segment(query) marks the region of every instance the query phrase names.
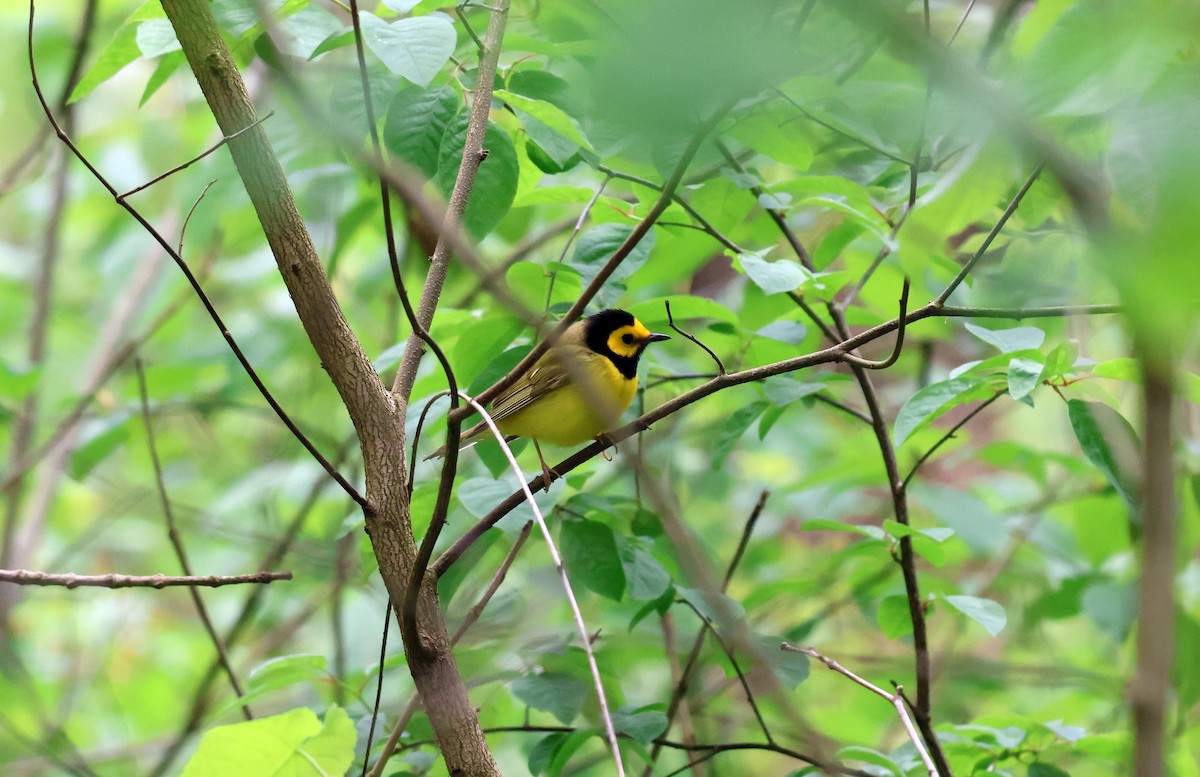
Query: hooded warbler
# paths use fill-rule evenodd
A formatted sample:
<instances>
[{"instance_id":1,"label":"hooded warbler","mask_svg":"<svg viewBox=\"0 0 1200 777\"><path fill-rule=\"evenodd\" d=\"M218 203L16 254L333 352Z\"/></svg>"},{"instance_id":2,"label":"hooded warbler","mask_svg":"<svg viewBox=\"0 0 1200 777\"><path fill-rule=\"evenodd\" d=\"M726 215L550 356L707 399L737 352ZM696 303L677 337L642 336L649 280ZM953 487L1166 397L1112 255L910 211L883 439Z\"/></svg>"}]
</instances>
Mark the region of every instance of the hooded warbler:
<instances>
[{"instance_id":1,"label":"hooded warbler","mask_svg":"<svg viewBox=\"0 0 1200 777\"><path fill-rule=\"evenodd\" d=\"M613 427L620 416L632 403L638 383L637 371L639 359L648 343L671 339L666 335L651 332L628 311L608 309L582 319L568 328L554 345L492 403L491 417L501 432L508 436L523 436L533 439L541 460L547 488L551 474L541 454L539 441L567 447L598 437ZM487 425L482 422L462 434L460 448L490 435ZM442 457L446 452L444 446L426 458Z\"/></svg>"}]
</instances>

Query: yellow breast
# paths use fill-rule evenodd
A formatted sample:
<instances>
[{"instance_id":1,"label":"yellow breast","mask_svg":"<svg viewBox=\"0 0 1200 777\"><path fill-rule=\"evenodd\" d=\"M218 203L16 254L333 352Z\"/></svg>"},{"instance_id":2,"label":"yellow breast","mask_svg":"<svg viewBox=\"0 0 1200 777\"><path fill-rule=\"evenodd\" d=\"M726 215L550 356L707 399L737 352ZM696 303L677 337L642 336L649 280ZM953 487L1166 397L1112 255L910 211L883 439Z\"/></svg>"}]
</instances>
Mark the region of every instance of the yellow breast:
<instances>
[{"instance_id":1,"label":"yellow breast","mask_svg":"<svg viewBox=\"0 0 1200 777\"><path fill-rule=\"evenodd\" d=\"M632 403L638 384L637 378L626 379L608 359L598 354L585 360L576 378L549 392L526 407L499 422L498 426L504 434L531 437L539 441L561 446L570 446L586 441L614 428L621 415ZM581 380L586 382L586 387L579 384Z\"/></svg>"}]
</instances>

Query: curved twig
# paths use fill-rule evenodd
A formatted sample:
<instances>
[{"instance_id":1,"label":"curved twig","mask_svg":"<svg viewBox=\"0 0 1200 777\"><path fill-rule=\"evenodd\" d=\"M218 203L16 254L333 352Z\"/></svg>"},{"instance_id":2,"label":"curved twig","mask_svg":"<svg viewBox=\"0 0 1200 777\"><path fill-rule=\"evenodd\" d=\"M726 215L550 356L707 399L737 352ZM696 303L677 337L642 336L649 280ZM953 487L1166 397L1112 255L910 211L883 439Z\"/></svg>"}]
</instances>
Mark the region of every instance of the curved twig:
<instances>
[{"instance_id":1,"label":"curved twig","mask_svg":"<svg viewBox=\"0 0 1200 777\"><path fill-rule=\"evenodd\" d=\"M713 360L716 364L718 369L718 375L723 375L728 372L721 360L714 351L694 336L677 326L673 319L669 300L665 300L664 303L670 328L705 351Z\"/></svg>"},{"instance_id":2,"label":"curved twig","mask_svg":"<svg viewBox=\"0 0 1200 777\"><path fill-rule=\"evenodd\" d=\"M885 369L895 363L901 354L905 335L907 319L907 308L910 285L909 280L906 276L903 283L902 292L899 304L900 312L897 319L898 325L896 340L891 355L885 359L876 361L864 359L849 352L843 353L840 360L867 369L876 370Z\"/></svg>"}]
</instances>

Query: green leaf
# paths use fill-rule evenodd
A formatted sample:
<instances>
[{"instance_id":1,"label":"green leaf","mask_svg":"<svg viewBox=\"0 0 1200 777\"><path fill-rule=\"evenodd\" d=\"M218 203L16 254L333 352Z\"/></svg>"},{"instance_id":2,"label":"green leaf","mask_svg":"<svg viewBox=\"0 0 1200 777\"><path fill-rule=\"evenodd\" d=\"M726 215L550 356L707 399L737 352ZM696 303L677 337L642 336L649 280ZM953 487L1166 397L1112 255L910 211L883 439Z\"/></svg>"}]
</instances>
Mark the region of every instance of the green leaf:
<instances>
[{"instance_id":1,"label":"green leaf","mask_svg":"<svg viewBox=\"0 0 1200 777\"><path fill-rule=\"evenodd\" d=\"M840 749L835 756L839 761L857 761L881 767L896 777L904 777L905 772L897 763L884 754L866 747L856 746L848 746Z\"/></svg>"},{"instance_id":2,"label":"green leaf","mask_svg":"<svg viewBox=\"0 0 1200 777\"><path fill-rule=\"evenodd\" d=\"M784 407L800 399L817 393L827 388L827 384L800 381L789 375L782 375L768 378L761 384L766 397L773 405Z\"/></svg>"},{"instance_id":3,"label":"green leaf","mask_svg":"<svg viewBox=\"0 0 1200 777\"><path fill-rule=\"evenodd\" d=\"M616 601L621 600L626 588L626 576L613 532L607 525L591 520L568 520L563 522L561 532L562 553L564 564L571 578L596 593Z\"/></svg>"},{"instance_id":4,"label":"green leaf","mask_svg":"<svg viewBox=\"0 0 1200 777\"><path fill-rule=\"evenodd\" d=\"M993 636L999 633L1006 625L1007 617L1004 608L998 603L992 600L979 597L956 595L945 595L941 597L950 605L981 625Z\"/></svg>"},{"instance_id":5,"label":"green leaf","mask_svg":"<svg viewBox=\"0 0 1200 777\"><path fill-rule=\"evenodd\" d=\"M758 337L763 337L794 345L800 344L806 336L808 331L804 325L797 321L783 319L775 321L760 329L755 333Z\"/></svg>"},{"instance_id":6,"label":"green leaf","mask_svg":"<svg viewBox=\"0 0 1200 777\"><path fill-rule=\"evenodd\" d=\"M912 624L907 599L905 595L892 595L883 598L879 603L876 613L876 622L883 634L891 640L912 632Z\"/></svg>"},{"instance_id":7,"label":"green leaf","mask_svg":"<svg viewBox=\"0 0 1200 777\"><path fill-rule=\"evenodd\" d=\"M977 397L979 388L984 385L981 379L974 377L961 377L929 385L919 391L907 400L901 409L894 424L893 433L894 444L899 447L916 431L920 429L945 412L954 407Z\"/></svg>"},{"instance_id":8,"label":"green leaf","mask_svg":"<svg viewBox=\"0 0 1200 777\"><path fill-rule=\"evenodd\" d=\"M871 539L880 540L885 539L885 531L878 526L859 524L851 524L829 519L809 519L804 522L803 527L805 531L825 530L856 533L861 534Z\"/></svg>"},{"instance_id":9,"label":"green leaf","mask_svg":"<svg viewBox=\"0 0 1200 777\"><path fill-rule=\"evenodd\" d=\"M461 108L461 99L451 87L437 86L425 90L415 89L403 89L394 96L388 109L383 135L384 142L396 157L414 166L428 178L433 178L437 171L440 158L440 147L448 125Z\"/></svg>"},{"instance_id":10,"label":"green leaf","mask_svg":"<svg viewBox=\"0 0 1200 777\"><path fill-rule=\"evenodd\" d=\"M464 220L468 232L477 239L486 236L507 214L515 197L519 173L519 166L516 149L510 136L499 125L489 122L483 144L487 156L479 166ZM448 197L453 189L461 163L470 115L466 112L460 112L448 123L439 151L439 159L435 181L443 196Z\"/></svg>"},{"instance_id":11,"label":"green leaf","mask_svg":"<svg viewBox=\"0 0 1200 777\"><path fill-rule=\"evenodd\" d=\"M738 120L730 130L730 134L748 147L797 170L806 170L812 162L814 150L806 138L797 131L794 112L778 109L755 112Z\"/></svg>"},{"instance_id":12,"label":"green leaf","mask_svg":"<svg viewBox=\"0 0 1200 777\"><path fill-rule=\"evenodd\" d=\"M595 226L584 231L579 235L570 262L579 271L585 287L592 281L618 248L634 232L634 227L626 224L609 223ZM648 258L657 237L652 229L630 252L608 279L607 284L617 283L627 278L643 266Z\"/></svg>"},{"instance_id":13,"label":"green leaf","mask_svg":"<svg viewBox=\"0 0 1200 777\"><path fill-rule=\"evenodd\" d=\"M171 22L167 18L149 19L140 23L137 27L136 39L138 48L142 56L146 58L155 58L181 49Z\"/></svg>"},{"instance_id":14,"label":"green leaf","mask_svg":"<svg viewBox=\"0 0 1200 777\"><path fill-rule=\"evenodd\" d=\"M738 262L745 273L767 296L795 290L811 277L799 263L785 259L772 262L754 254L744 253L738 255Z\"/></svg>"},{"instance_id":15,"label":"green leaf","mask_svg":"<svg viewBox=\"0 0 1200 777\"><path fill-rule=\"evenodd\" d=\"M323 725L312 711L306 708L295 709L275 716L214 728L203 735L196 751L183 770L183 777L257 777L288 774L303 775L313 774L315 767L322 774L344 774L353 762L356 733L353 723L340 707L330 706Z\"/></svg>"},{"instance_id":16,"label":"green leaf","mask_svg":"<svg viewBox=\"0 0 1200 777\"><path fill-rule=\"evenodd\" d=\"M711 440L710 447L712 459L710 464L714 470L722 467L726 459L741 437L768 406L767 402L758 401L740 407L727 417Z\"/></svg>"},{"instance_id":17,"label":"green leaf","mask_svg":"<svg viewBox=\"0 0 1200 777\"><path fill-rule=\"evenodd\" d=\"M588 696L590 685L582 679L564 672L546 672L539 674L525 674L512 681L512 691L515 697L532 708L548 712L565 725L570 725L581 709Z\"/></svg>"},{"instance_id":18,"label":"green leaf","mask_svg":"<svg viewBox=\"0 0 1200 777\"><path fill-rule=\"evenodd\" d=\"M80 436L81 442L72 454L68 470L70 477L76 480L82 480L99 464L111 454L123 446L129 438L129 428L130 414L122 411L103 418L94 419L86 423Z\"/></svg>"},{"instance_id":19,"label":"green leaf","mask_svg":"<svg viewBox=\"0 0 1200 777\"><path fill-rule=\"evenodd\" d=\"M538 741L531 750L527 760L527 767L531 775L538 776L545 772L567 740L568 736L567 732L557 732L549 734Z\"/></svg>"},{"instance_id":20,"label":"green leaf","mask_svg":"<svg viewBox=\"0 0 1200 777\"><path fill-rule=\"evenodd\" d=\"M1132 585L1110 582L1099 582L1088 587L1081 600L1084 613L1104 632L1119 643L1124 641L1135 620L1137 609L1137 594Z\"/></svg>"},{"instance_id":21,"label":"green leaf","mask_svg":"<svg viewBox=\"0 0 1200 777\"><path fill-rule=\"evenodd\" d=\"M459 500L470 514L481 519L508 496L520 488L512 479L500 480L492 480L488 478L473 478L464 482L456 491ZM534 491L534 501L544 517L556 505L566 484L560 479L551 484L550 492L539 490ZM527 502L523 500L520 506L495 525L505 531L517 531L527 521L534 520L534 515Z\"/></svg>"},{"instance_id":22,"label":"green leaf","mask_svg":"<svg viewBox=\"0 0 1200 777\"><path fill-rule=\"evenodd\" d=\"M752 641L757 646L760 656L780 681L789 689L794 689L809 677L810 667L809 658L805 654L782 650L780 646L784 639L776 635L760 634L752 634Z\"/></svg>"},{"instance_id":23,"label":"green leaf","mask_svg":"<svg viewBox=\"0 0 1200 777\"><path fill-rule=\"evenodd\" d=\"M1038 328L1026 326L996 330L989 329L969 323L965 323L966 329L981 340L996 347L1005 353L1019 350L1036 349L1042 345L1045 337L1045 332Z\"/></svg>"},{"instance_id":24,"label":"green leaf","mask_svg":"<svg viewBox=\"0 0 1200 777\"><path fill-rule=\"evenodd\" d=\"M534 118L550 129L577 145L589 150L594 150L575 120L553 103L532 98L498 88L494 93L494 97L507 103L513 108Z\"/></svg>"},{"instance_id":25,"label":"green leaf","mask_svg":"<svg viewBox=\"0 0 1200 777\"><path fill-rule=\"evenodd\" d=\"M1027 777L1070 777L1069 773L1057 767L1047 763L1039 761L1036 761L1028 766Z\"/></svg>"},{"instance_id":26,"label":"green leaf","mask_svg":"<svg viewBox=\"0 0 1200 777\"><path fill-rule=\"evenodd\" d=\"M81 78L72 91L69 102L74 102L86 96L98 86L108 80L125 67L139 58L141 54L137 39L138 31L142 22L147 20L165 18L165 13L157 0L147 0L131 14L101 51L95 62Z\"/></svg>"},{"instance_id":27,"label":"green leaf","mask_svg":"<svg viewBox=\"0 0 1200 777\"><path fill-rule=\"evenodd\" d=\"M1010 360L1008 374L1008 391L1013 400L1019 400L1025 397L1038 385L1043 369L1043 365L1035 360L1017 357Z\"/></svg>"},{"instance_id":28,"label":"green leaf","mask_svg":"<svg viewBox=\"0 0 1200 777\"><path fill-rule=\"evenodd\" d=\"M634 601L656 600L670 588L672 575L652 555L642 548L638 542L617 534L616 541L630 597Z\"/></svg>"},{"instance_id":29,"label":"green leaf","mask_svg":"<svg viewBox=\"0 0 1200 777\"><path fill-rule=\"evenodd\" d=\"M526 326L522 320L504 313L497 313L472 324L466 328L451 350L450 356L454 371L461 381L465 375L473 379L509 347Z\"/></svg>"},{"instance_id":30,"label":"green leaf","mask_svg":"<svg viewBox=\"0 0 1200 777\"><path fill-rule=\"evenodd\" d=\"M663 297L657 297L632 304L626 309L640 321L654 331L670 333L664 301L669 301L671 305L671 313L677 324L692 319L713 319L736 325L738 321L738 315L719 302L708 298L689 295L672 295Z\"/></svg>"},{"instance_id":31,"label":"green leaf","mask_svg":"<svg viewBox=\"0 0 1200 777\"><path fill-rule=\"evenodd\" d=\"M0 357L0 396L13 400L22 400L37 387L42 371L41 367L14 367Z\"/></svg>"},{"instance_id":32,"label":"green leaf","mask_svg":"<svg viewBox=\"0 0 1200 777\"><path fill-rule=\"evenodd\" d=\"M1078 340L1066 340L1052 349L1046 357L1043 374L1046 378L1061 377L1072 371L1078 359L1079 351Z\"/></svg>"},{"instance_id":33,"label":"green leaf","mask_svg":"<svg viewBox=\"0 0 1200 777\"><path fill-rule=\"evenodd\" d=\"M1129 422L1115 410L1101 403L1073 399L1068 401L1068 413L1072 428L1086 457L1105 477L1131 507L1136 504L1136 495L1140 487L1139 463L1141 446L1136 434Z\"/></svg>"},{"instance_id":34,"label":"green leaf","mask_svg":"<svg viewBox=\"0 0 1200 777\"><path fill-rule=\"evenodd\" d=\"M622 707L612 714L613 725L616 730L643 744L647 745L667 729L667 717L661 710L651 707L643 707L635 709L627 707Z\"/></svg>"},{"instance_id":35,"label":"green leaf","mask_svg":"<svg viewBox=\"0 0 1200 777\"><path fill-rule=\"evenodd\" d=\"M456 33L449 17L439 13L418 17L405 18L389 23L366 11L359 11L364 43L384 64L389 70L423 88L431 82L452 55L456 42Z\"/></svg>"}]
</instances>

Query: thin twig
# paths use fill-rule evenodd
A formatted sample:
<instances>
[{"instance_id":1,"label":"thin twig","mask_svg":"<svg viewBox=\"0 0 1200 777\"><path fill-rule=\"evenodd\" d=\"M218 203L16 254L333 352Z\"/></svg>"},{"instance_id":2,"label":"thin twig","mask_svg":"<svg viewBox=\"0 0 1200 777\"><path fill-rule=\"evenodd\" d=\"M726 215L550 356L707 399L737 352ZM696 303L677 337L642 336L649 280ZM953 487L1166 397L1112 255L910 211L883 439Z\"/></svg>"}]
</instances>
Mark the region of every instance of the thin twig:
<instances>
[{"instance_id":1,"label":"thin twig","mask_svg":"<svg viewBox=\"0 0 1200 777\"><path fill-rule=\"evenodd\" d=\"M907 489L910 482L920 467L944 444L954 437L957 432L977 415L1006 393L1005 389L996 392L993 396L981 403L954 425L916 461L901 484L901 489Z\"/></svg>"},{"instance_id":2,"label":"thin twig","mask_svg":"<svg viewBox=\"0 0 1200 777\"><path fill-rule=\"evenodd\" d=\"M68 588L87 587L120 588L147 587L159 589L167 587L190 586L216 587L239 584L267 584L275 581L292 579L292 572L262 572L244 575L212 576L175 576L160 574L144 576L117 574L93 575L81 575L73 573L51 573L21 569L0 569L0 582L22 585L45 586L59 586Z\"/></svg>"},{"instance_id":3,"label":"thin twig","mask_svg":"<svg viewBox=\"0 0 1200 777\"><path fill-rule=\"evenodd\" d=\"M174 514L167 491L152 424L147 383L142 359L135 357L134 361L138 382L142 419L147 438L147 444L152 463L156 486L167 527L167 534L184 576L194 576L179 530L174 519ZM216 631L203 600L195 587L189 587L189 593L198 616L216 651L218 659L237 697L245 697L245 691L237 676L220 635ZM248 720L253 719L253 715L248 705L242 704L243 716Z\"/></svg>"},{"instance_id":4,"label":"thin twig","mask_svg":"<svg viewBox=\"0 0 1200 777\"><path fill-rule=\"evenodd\" d=\"M386 657L386 650L393 608L391 602L386 602L384 609L384 620L381 637L376 688L375 695L364 752L362 775L366 777L372 743L376 727L382 696L384 672Z\"/></svg>"},{"instance_id":5,"label":"thin twig","mask_svg":"<svg viewBox=\"0 0 1200 777\"><path fill-rule=\"evenodd\" d=\"M886 700L895 708L905 730L932 777L938 777L939 773L914 726L902 694L902 689L898 688L895 694L886 691L849 670L837 661L822 654L810 647L798 647L783 641L780 648L785 651L801 653L822 663L831 670L843 675L857 684Z\"/></svg>"},{"instance_id":6,"label":"thin twig","mask_svg":"<svg viewBox=\"0 0 1200 777\"><path fill-rule=\"evenodd\" d=\"M1044 164L1038 164L1011 201L977 250L968 260L947 286L934 300L935 305L943 305L958 287L962 283L985 253L1008 220L1015 212L1023 199L1040 175L1044 168Z\"/></svg>"},{"instance_id":7,"label":"thin twig","mask_svg":"<svg viewBox=\"0 0 1200 777\"><path fill-rule=\"evenodd\" d=\"M898 318L899 325L893 350L890 356L882 360L874 361L861 358L848 352L844 354L842 360L863 369L878 370L885 369L895 363L902 353L907 317L907 308L910 285L907 276L904 280L899 304L901 309Z\"/></svg>"},{"instance_id":8,"label":"thin twig","mask_svg":"<svg viewBox=\"0 0 1200 777\"><path fill-rule=\"evenodd\" d=\"M702 624L672 692L666 714L667 720L664 732L668 732L690 687L692 673L699 660L705 639L712 626L702 617ZM754 529L767 501L770 492L764 488L744 524L737 547L726 568L720 592L725 592L741 561ZM643 773L643 777L649 777L663 745L657 742L653 746L648 764Z\"/></svg>"},{"instance_id":9,"label":"thin twig","mask_svg":"<svg viewBox=\"0 0 1200 777\"><path fill-rule=\"evenodd\" d=\"M718 375L725 375L727 371L723 363L714 351L693 335L680 328L675 323L671 311L669 299L664 302L670 328L705 351L713 360L716 364L718 369Z\"/></svg>"},{"instance_id":10,"label":"thin twig","mask_svg":"<svg viewBox=\"0 0 1200 777\"><path fill-rule=\"evenodd\" d=\"M618 777L624 777L625 773L615 730L609 710L598 665L596 661L589 634L564 565L555 545L550 531L529 487L525 482L522 471L503 434L497 427L489 414L480 403L463 393L462 398L478 412L505 454L512 469L519 479L526 501L533 513L545 540L553 562L559 574L564 591L572 610L592 675L606 734L615 763Z\"/></svg>"},{"instance_id":11,"label":"thin twig","mask_svg":"<svg viewBox=\"0 0 1200 777\"><path fill-rule=\"evenodd\" d=\"M181 171L218 150L235 137L255 127L274 116L275 112L271 111L253 123L229 135L223 137L216 144L185 162L126 192L116 195L116 199L120 204L127 198L148 188L176 173Z\"/></svg>"}]
</instances>

